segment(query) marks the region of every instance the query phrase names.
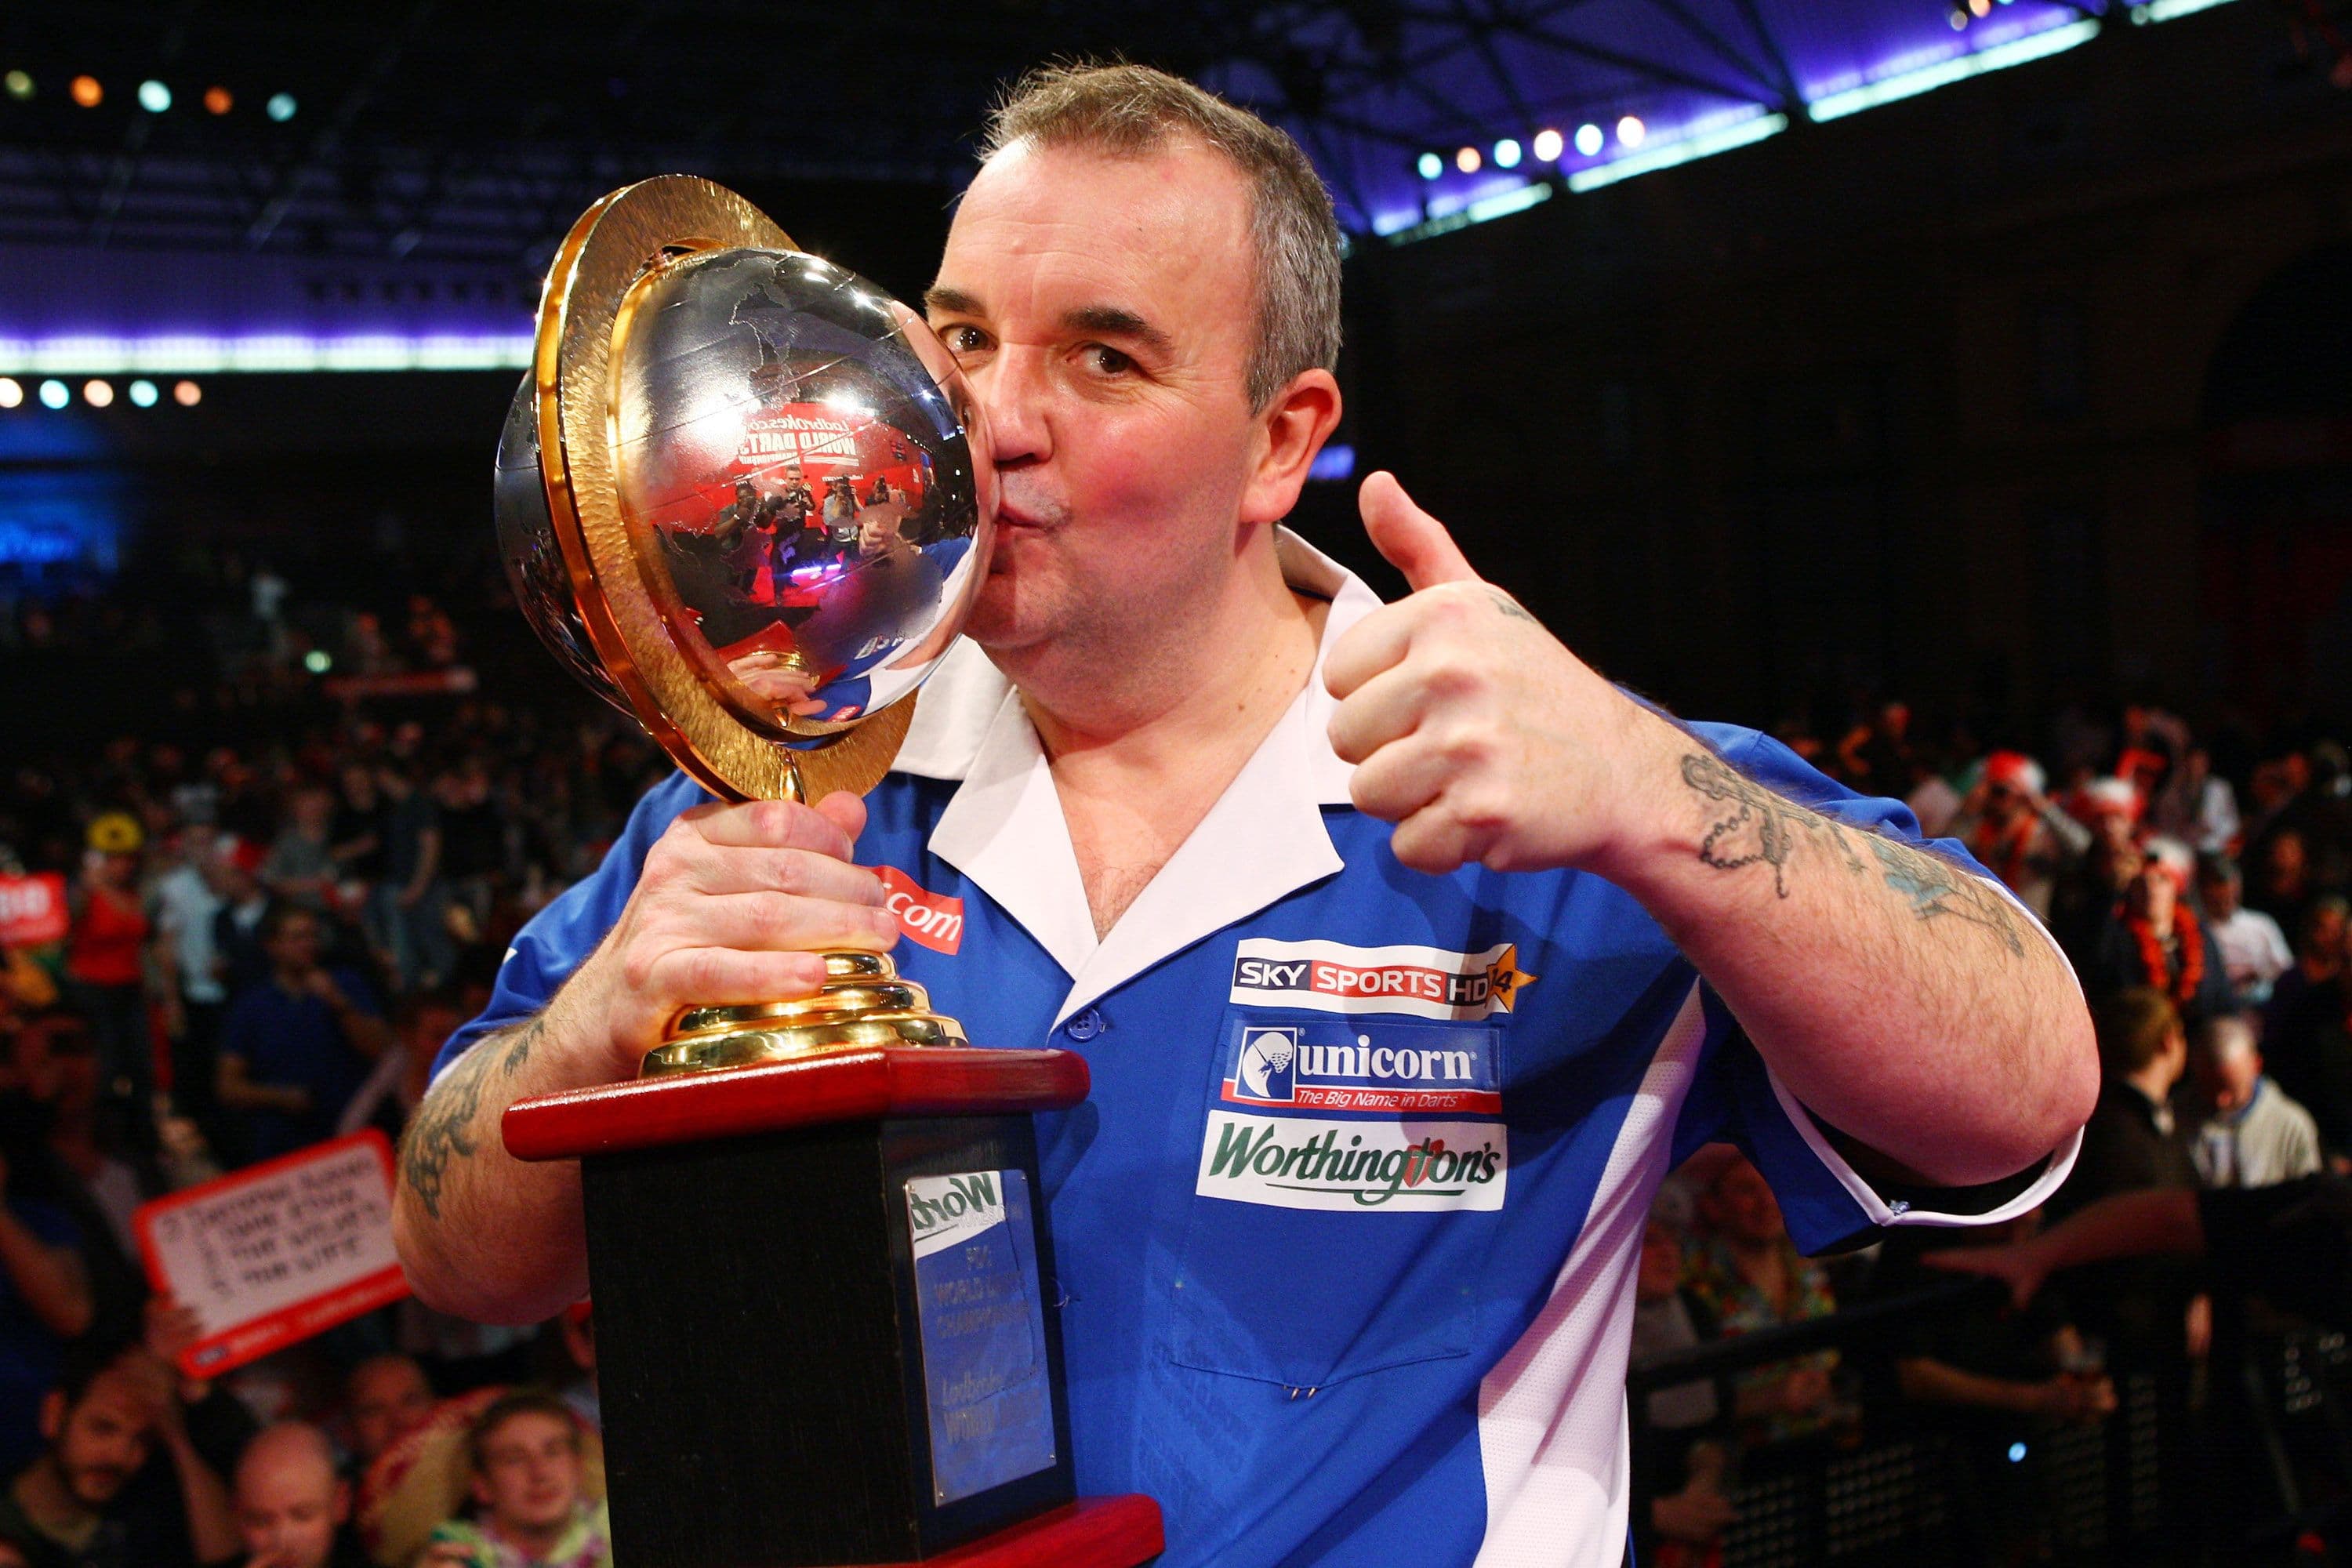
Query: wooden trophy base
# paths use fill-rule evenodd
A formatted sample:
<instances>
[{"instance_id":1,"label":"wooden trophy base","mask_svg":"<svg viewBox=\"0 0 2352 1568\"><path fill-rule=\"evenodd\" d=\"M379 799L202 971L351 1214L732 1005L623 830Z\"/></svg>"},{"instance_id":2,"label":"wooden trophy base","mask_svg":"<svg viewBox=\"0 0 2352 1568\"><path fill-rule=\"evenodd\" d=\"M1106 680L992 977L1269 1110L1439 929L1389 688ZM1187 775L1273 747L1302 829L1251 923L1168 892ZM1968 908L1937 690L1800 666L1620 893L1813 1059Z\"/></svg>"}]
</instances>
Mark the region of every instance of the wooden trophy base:
<instances>
[{"instance_id":1,"label":"wooden trophy base","mask_svg":"<svg viewBox=\"0 0 2352 1568\"><path fill-rule=\"evenodd\" d=\"M581 1159L615 1556L634 1568L800 1568L923 1563L928 1568L1132 1568L1162 1550L1160 1510L1146 1497L1075 1500L1052 1263L1030 1112L1068 1107L1086 1096L1086 1065L1067 1052L887 1047L834 1051L762 1067L647 1079L519 1102L505 1113L506 1146L522 1160Z\"/></svg>"}]
</instances>

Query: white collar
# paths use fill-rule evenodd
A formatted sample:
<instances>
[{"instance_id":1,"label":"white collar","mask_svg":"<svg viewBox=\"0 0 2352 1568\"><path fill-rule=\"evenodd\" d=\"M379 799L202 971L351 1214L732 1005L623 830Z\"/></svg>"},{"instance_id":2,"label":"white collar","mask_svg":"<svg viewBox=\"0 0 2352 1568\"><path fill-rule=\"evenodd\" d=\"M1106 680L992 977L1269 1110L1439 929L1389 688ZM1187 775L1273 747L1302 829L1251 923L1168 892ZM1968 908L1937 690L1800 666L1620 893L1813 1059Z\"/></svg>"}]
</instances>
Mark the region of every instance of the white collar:
<instances>
[{"instance_id":1,"label":"white collar","mask_svg":"<svg viewBox=\"0 0 2352 1568\"><path fill-rule=\"evenodd\" d=\"M1348 804L1351 768L1331 750L1327 731L1336 703L1322 685L1323 661L1338 638L1381 603L1362 581L1286 530L1276 530L1276 555L1288 585L1330 601L1315 663L1303 688L1224 793L1105 939L1097 942L1059 800L1041 745L1016 692L975 646L960 643L927 683L893 771L961 783L929 841L931 851L961 870L1028 931L1074 980L1055 1022L1180 949L1340 868L1319 808Z\"/></svg>"}]
</instances>

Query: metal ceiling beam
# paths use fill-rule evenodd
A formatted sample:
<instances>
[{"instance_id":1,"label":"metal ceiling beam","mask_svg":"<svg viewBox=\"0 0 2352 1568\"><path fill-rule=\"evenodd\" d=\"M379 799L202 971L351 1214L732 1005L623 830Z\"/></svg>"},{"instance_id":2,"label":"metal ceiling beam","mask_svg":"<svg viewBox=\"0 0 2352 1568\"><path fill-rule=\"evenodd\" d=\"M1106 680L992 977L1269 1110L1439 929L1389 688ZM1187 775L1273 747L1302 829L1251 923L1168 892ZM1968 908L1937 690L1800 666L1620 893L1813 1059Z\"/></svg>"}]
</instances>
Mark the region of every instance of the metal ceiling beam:
<instances>
[{"instance_id":1,"label":"metal ceiling beam","mask_svg":"<svg viewBox=\"0 0 2352 1568\"><path fill-rule=\"evenodd\" d=\"M1789 58L1761 11L1757 0L1732 0L1770 60L1782 87L1783 107L1793 113L1806 101Z\"/></svg>"}]
</instances>

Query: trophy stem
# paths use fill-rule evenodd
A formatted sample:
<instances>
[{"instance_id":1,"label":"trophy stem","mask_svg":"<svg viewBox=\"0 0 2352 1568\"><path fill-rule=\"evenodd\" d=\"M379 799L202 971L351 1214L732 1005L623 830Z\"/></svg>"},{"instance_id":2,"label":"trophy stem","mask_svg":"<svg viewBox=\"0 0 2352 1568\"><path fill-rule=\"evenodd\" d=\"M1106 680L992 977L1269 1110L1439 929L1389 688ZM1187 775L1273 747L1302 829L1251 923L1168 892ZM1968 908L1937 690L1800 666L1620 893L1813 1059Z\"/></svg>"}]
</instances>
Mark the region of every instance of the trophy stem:
<instances>
[{"instance_id":1,"label":"trophy stem","mask_svg":"<svg viewBox=\"0 0 2352 1568\"><path fill-rule=\"evenodd\" d=\"M787 1002L688 1008L671 1023L661 1045L646 1054L640 1068L642 1079L746 1067L793 1059L832 1050L885 1046L966 1047L961 1024L931 1011L925 988L898 975L890 958L881 953L842 950L824 953L827 977L814 995Z\"/></svg>"}]
</instances>

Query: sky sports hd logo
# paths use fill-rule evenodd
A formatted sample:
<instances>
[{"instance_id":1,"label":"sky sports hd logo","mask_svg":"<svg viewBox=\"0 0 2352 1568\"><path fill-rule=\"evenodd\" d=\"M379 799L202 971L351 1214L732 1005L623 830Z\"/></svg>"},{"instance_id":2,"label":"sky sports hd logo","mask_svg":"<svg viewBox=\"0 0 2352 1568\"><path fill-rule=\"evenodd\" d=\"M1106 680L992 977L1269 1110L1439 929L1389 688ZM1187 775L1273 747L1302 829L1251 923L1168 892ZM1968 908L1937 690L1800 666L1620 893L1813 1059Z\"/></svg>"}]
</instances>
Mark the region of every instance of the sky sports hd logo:
<instances>
[{"instance_id":1,"label":"sky sports hd logo","mask_svg":"<svg viewBox=\"0 0 2352 1568\"><path fill-rule=\"evenodd\" d=\"M1229 1026L1226 1067L1220 1095L1227 1103L1293 1109L1384 1113L1501 1112L1501 1031L1493 1027L1385 1023L1363 1024L1336 1021L1278 1025L1237 1022Z\"/></svg>"},{"instance_id":2,"label":"sky sports hd logo","mask_svg":"<svg viewBox=\"0 0 2352 1568\"><path fill-rule=\"evenodd\" d=\"M1341 1121L1255 1116L1213 1109L1210 1114L1195 1188L1200 1195L1276 1207L1332 1212L1395 1212L1498 1211L1503 1205L1507 1179L1507 1128L1503 1123L1422 1121Z\"/></svg>"},{"instance_id":3,"label":"sky sports hd logo","mask_svg":"<svg viewBox=\"0 0 2352 1568\"><path fill-rule=\"evenodd\" d=\"M1513 1009L1518 992L1538 978L1517 969L1516 944L1498 944L1476 954L1412 945L1354 947L1322 940L1291 942L1250 938L1238 942L1230 998L1236 1005L1295 1007L1352 1015L1398 1013L1454 1022L1474 1021Z\"/></svg>"}]
</instances>

